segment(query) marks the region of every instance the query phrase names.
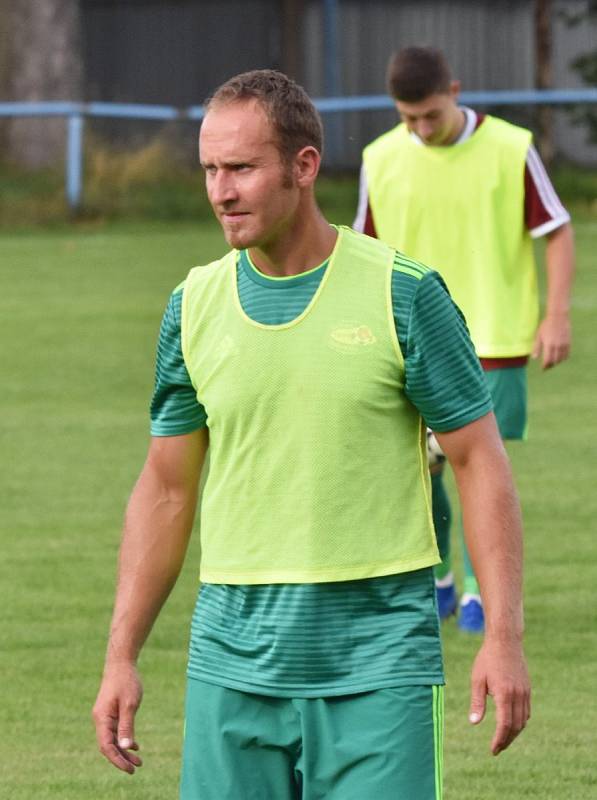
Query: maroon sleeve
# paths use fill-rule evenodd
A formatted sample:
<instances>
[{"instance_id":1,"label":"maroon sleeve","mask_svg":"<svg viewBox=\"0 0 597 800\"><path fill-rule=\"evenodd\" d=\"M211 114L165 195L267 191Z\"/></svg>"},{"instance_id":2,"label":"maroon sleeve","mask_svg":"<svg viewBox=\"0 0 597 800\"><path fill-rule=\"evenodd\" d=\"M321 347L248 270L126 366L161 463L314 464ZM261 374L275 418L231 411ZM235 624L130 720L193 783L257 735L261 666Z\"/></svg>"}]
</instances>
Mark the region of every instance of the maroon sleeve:
<instances>
[{"instance_id":1,"label":"maroon sleeve","mask_svg":"<svg viewBox=\"0 0 597 800\"><path fill-rule=\"evenodd\" d=\"M525 225L528 230L531 230L549 222L552 218L542 202L530 172L527 164L525 164L524 183L525 190L524 197L524 211Z\"/></svg>"},{"instance_id":2,"label":"maroon sleeve","mask_svg":"<svg viewBox=\"0 0 597 800\"><path fill-rule=\"evenodd\" d=\"M359 180L359 194L358 205L355 219L352 227L357 231L368 235L377 238L377 234L369 201L367 178L364 164L362 163Z\"/></svg>"},{"instance_id":3,"label":"maroon sleeve","mask_svg":"<svg viewBox=\"0 0 597 800\"><path fill-rule=\"evenodd\" d=\"M377 235L370 206L368 203L367 207L363 232L364 233L372 237L377 238Z\"/></svg>"},{"instance_id":4,"label":"maroon sleeve","mask_svg":"<svg viewBox=\"0 0 597 800\"><path fill-rule=\"evenodd\" d=\"M524 190L525 194L524 207L524 216L526 228L533 234L538 235L552 231L570 220L570 216L562 204L548 176L540 157L535 148L531 145L527 154L524 177Z\"/></svg>"}]
</instances>

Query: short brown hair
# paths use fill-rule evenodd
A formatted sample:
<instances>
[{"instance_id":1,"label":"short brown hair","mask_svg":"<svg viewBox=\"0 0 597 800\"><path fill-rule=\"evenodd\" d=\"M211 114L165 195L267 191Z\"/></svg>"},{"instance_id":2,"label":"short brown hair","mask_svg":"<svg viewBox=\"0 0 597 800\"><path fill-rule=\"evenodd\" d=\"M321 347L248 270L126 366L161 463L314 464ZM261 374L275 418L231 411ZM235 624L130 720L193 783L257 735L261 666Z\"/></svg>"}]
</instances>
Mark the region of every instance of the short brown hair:
<instances>
[{"instance_id":1,"label":"short brown hair","mask_svg":"<svg viewBox=\"0 0 597 800\"><path fill-rule=\"evenodd\" d=\"M396 100L407 102L419 102L434 94L440 94L449 92L452 76L450 68L444 55L440 50L430 47L411 46L393 54L389 61L387 71L387 83L389 94Z\"/></svg>"},{"instance_id":2,"label":"short brown hair","mask_svg":"<svg viewBox=\"0 0 597 800\"><path fill-rule=\"evenodd\" d=\"M206 112L215 106L254 99L260 103L272 124L277 136L279 150L283 160L288 162L303 147L312 146L321 154L323 150L323 129L320 116L304 89L280 71L265 69L246 72L233 77L217 88L205 104Z\"/></svg>"}]
</instances>

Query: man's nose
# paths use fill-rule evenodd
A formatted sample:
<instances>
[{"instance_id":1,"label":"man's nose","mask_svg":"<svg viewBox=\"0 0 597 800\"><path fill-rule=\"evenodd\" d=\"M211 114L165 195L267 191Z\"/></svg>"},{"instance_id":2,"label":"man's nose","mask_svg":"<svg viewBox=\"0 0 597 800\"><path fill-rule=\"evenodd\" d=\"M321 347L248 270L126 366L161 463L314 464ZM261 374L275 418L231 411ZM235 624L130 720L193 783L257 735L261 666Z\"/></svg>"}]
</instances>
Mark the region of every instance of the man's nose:
<instances>
[{"instance_id":1,"label":"man's nose","mask_svg":"<svg viewBox=\"0 0 597 800\"><path fill-rule=\"evenodd\" d=\"M417 129L417 133L420 138L424 140L428 139L433 135L434 131L434 124L428 121L422 120L418 123Z\"/></svg>"},{"instance_id":2,"label":"man's nose","mask_svg":"<svg viewBox=\"0 0 597 800\"><path fill-rule=\"evenodd\" d=\"M210 198L212 203L216 204L220 204L236 200L238 195L235 181L233 175L225 171L219 171L212 179L210 186Z\"/></svg>"}]
</instances>

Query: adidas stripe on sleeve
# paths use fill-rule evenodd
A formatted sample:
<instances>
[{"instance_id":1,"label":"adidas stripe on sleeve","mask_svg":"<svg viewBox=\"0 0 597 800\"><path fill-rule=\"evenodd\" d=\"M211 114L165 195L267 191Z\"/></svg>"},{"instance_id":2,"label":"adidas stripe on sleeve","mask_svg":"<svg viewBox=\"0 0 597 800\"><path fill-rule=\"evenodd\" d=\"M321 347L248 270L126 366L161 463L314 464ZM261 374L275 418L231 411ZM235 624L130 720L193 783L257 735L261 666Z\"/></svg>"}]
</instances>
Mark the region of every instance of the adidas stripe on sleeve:
<instances>
[{"instance_id":1,"label":"adidas stripe on sleeve","mask_svg":"<svg viewBox=\"0 0 597 800\"><path fill-rule=\"evenodd\" d=\"M173 436L187 434L206 426L207 416L204 408L198 401L182 356L180 318L182 299L182 285L172 293L161 323L157 352L155 383L150 412L151 420L151 435L156 436Z\"/></svg>"}]
</instances>

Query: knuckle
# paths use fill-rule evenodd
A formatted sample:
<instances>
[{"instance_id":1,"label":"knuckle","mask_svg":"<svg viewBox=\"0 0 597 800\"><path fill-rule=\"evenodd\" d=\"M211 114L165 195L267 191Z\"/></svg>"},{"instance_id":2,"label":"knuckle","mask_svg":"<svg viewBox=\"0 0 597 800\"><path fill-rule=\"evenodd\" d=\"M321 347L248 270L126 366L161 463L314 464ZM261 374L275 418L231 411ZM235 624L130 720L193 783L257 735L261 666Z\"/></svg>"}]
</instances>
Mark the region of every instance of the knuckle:
<instances>
[{"instance_id":1,"label":"knuckle","mask_svg":"<svg viewBox=\"0 0 597 800\"><path fill-rule=\"evenodd\" d=\"M505 684L500 688L499 697L501 701L507 703L511 703L513 699L516 695L516 687L510 684Z\"/></svg>"}]
</instances>

